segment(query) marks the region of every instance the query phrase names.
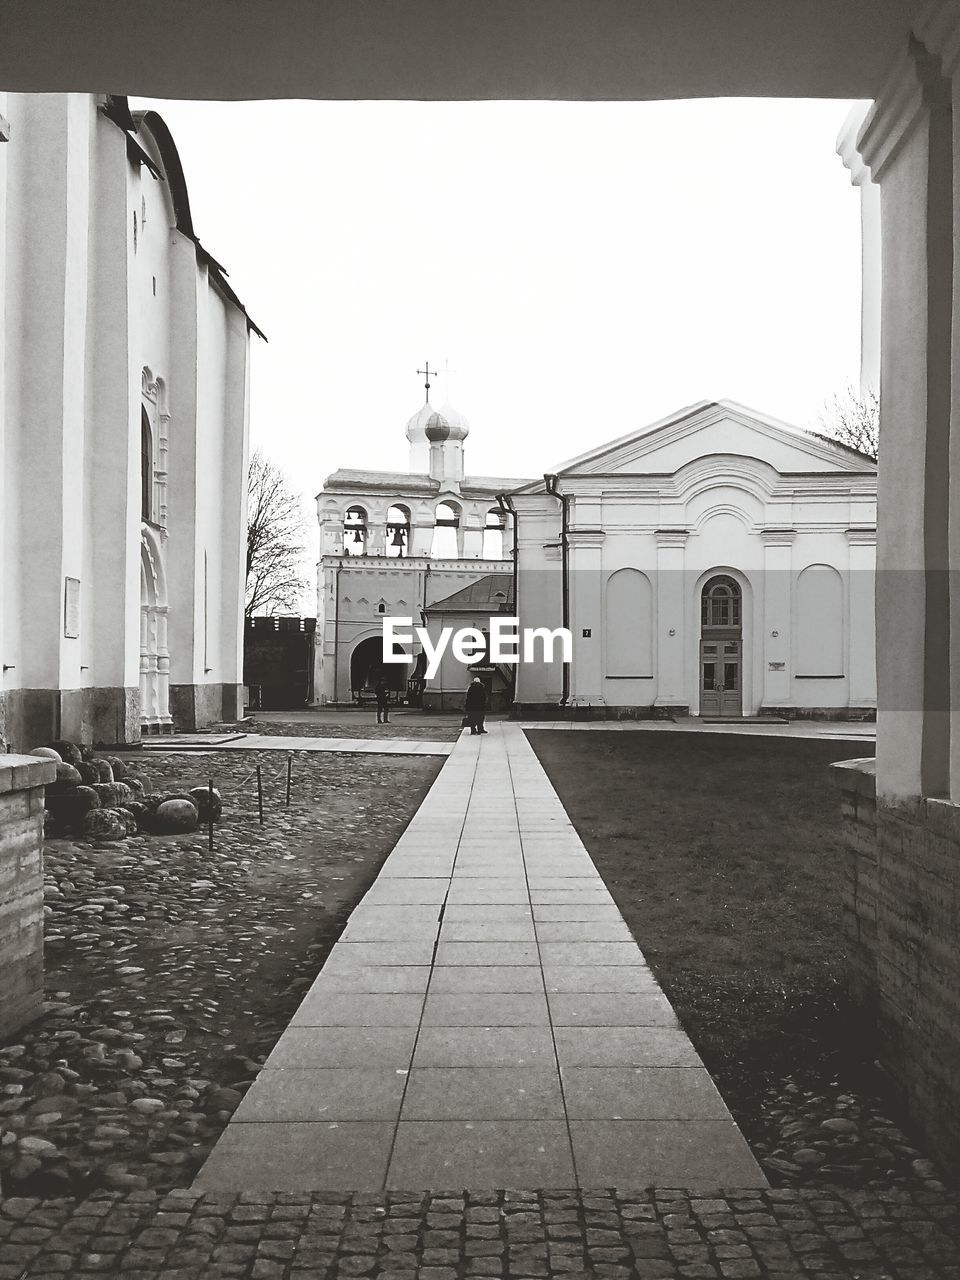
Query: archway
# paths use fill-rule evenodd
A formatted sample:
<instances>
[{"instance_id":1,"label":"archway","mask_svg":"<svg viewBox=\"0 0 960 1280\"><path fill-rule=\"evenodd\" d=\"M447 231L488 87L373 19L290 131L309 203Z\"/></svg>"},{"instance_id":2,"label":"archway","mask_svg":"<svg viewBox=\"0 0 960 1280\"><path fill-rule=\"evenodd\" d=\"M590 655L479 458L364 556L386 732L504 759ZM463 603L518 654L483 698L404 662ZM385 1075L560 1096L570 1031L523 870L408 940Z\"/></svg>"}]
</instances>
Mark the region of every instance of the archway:
<instances>
[{"instance_id":1,"label":"archway","mask_svg":"<svg viewBox=\"0 0 960 1280\"><path fill-rule=\"evenodd\" d=\"M143 526L141 534L140 616L140 715L142 732L156 733L173 726L169 708L169 680L170 662L167 644L167 592L161 544L150 528Z\"/></svg>"},{"instance_id":2,"label":"archway","mask_svg":"<svg viewBox=\"0 0 960 1280\"><path fill-rule=\"evenodd\" d=\"M395 698L405 693L409 663L383 663L383 639L377 634L360 641L352 651L350 665L350 685L353 698L358 701L372 697L374 688L381 676L387 688ZM394 644L394 653L399 654L404 652L401 646Z\"/></svg>"},{"instance_id":3,"label":"archway","mask_svg":"<svg viewBox=\"0 0 960 1280\"><path fill-rule=\"evenodd\" d=\"M699 710L701 716L741 716L743 704L743 667L742 592L739 583L729 575L720 574L712 577L704 584L701 594L701 631L699 665Z\"/></svg>"}]
</instances>

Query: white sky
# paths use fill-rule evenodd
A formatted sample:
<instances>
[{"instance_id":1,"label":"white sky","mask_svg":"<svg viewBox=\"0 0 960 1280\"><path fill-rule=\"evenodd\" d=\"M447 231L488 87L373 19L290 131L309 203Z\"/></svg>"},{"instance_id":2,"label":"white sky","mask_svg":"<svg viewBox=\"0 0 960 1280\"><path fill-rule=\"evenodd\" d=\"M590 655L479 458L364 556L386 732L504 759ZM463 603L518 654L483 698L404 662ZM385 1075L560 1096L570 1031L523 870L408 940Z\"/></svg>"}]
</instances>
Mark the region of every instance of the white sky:
<instances>
[{"instance_id":1,"label":"white sky","mask_svg":"<svg viewBox=\"0 0 960 1280\"><path fill-rule=\"evenodd\" d=\"M701 398L729 397L802 426L814 426L825 399L859 377L860 236L858 196L833 148L849 102L726 100L645 104L521 103L153 103L169 124L182 157L197 231L271 342L253 340L252 435L309 499L338 465L406 469L405 422L423 402L422 362L453 369L449 396L473 424L466 455L468 473L535 477L566 459ZM442 378L430 399L446 398Z\"/></svg>"}]
</instances>

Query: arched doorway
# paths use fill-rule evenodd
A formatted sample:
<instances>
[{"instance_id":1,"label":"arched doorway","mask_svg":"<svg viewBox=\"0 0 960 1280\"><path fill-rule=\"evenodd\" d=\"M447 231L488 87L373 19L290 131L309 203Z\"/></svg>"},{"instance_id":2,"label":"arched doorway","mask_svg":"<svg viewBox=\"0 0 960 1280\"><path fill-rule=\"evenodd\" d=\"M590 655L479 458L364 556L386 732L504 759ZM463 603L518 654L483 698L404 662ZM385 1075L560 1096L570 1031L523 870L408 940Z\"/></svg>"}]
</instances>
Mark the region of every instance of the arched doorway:
<instances>
[{"instance_id":1,"label":"arched doorway","mask_svg":"<svg viewBox=\"0 0 960 1280\"><path fill-rule=\"evenodd\" d=\"M141 731L149 733L156 733L173 726L169 708L169 652L167 646L167 597L161 545L153 530L144 525L141 535L141 568L140 583L141 597L140 620L140 703Z\"/></svg>"},{"instance_id":2,"label":"arched doorway","mask_svg":"<svg viewBox=\"0 0 960 1280\"><path fill-rule=\"evenodd\" d=\"M355 700L373 697L373 690L381 676L393 699L397 699L405 693L409 663L383 663L383 640L379 634L360 641L351 654L350 673L351 692ZM404 652L401 646L394 644L394 653L399 654Z\"/></svg>"},{"instance_id":3,"label":"arched doorway","mask_svg":"<svg viewBox=\"0 0 960 1280\"><path fill-rule=\"evenodd\" d=\"M699 708L701 716L742 716L743 658L742 617L742 593L739 583L729 575L717 575L706 581L701 594L701 630L699 672Z\"/></svg>"}]
</instances>

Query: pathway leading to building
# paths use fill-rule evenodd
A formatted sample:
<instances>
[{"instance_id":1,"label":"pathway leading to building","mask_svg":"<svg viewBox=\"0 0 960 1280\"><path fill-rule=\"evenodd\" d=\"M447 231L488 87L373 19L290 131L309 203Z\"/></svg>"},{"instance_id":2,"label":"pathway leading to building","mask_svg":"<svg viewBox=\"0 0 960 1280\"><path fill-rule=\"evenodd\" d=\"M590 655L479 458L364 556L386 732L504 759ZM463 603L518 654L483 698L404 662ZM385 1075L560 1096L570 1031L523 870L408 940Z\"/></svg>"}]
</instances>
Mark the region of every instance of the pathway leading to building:
<instances>
[{"instance_id":1,"label":"pathway leading to building","mask_svg":"<svg viewBox=\"0 0 960 1280\"><path fill-rule=\"evenodd\" d=\"M634 941L521 729L496 722L485 738L462 735L420 809L347 924L345 932L198 1176L195 1188L209 1192L607 1186L766 1186L763 1175Z\"/></svg>"}]
</instances>

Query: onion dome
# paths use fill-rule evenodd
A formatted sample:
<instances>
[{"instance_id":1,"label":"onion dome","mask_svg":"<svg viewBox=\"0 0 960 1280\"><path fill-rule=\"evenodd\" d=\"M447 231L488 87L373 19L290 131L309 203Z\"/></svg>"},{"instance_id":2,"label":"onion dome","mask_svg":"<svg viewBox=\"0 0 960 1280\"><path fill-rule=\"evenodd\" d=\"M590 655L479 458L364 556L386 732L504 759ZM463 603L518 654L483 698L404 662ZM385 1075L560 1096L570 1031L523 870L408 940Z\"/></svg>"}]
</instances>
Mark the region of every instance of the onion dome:
<instances>
[{"instance_id":1,"label":"onion dome","mask_svg":"<svg viewBox=\"0 0 960 1280\"><path fill-rule=\"evenodd\" d=\"M470 432L470 424L466 417L448 401L440 408L440 413L449 426L449 439L463 441Z\"/></svg>"},{"instance_id":2,"label":"onion dome","mask_svg":"<svg viewBox=\"0 0 960 1280\"><path fill-rule=\"evenodd\" d=\"M433 412L426 421L425 428L426 439L432 443L440 443L452 438L451 433L451 425L444 415L438 412Z\"/></svg>"},{"instance_id":3,"label":"onion dome","mask_svg":"<svg viewBox=\"0 0 960 1280\"><path fill-rule=\"evenodd\" d=\"M435 412L428 400L408 421L406 427L406 437L412 443L422 442L426 439L425 428L428 420Z\"/></svg>"}]
</instances>

